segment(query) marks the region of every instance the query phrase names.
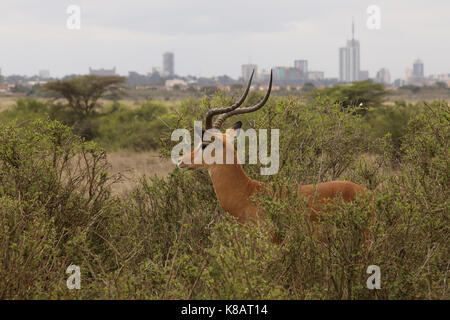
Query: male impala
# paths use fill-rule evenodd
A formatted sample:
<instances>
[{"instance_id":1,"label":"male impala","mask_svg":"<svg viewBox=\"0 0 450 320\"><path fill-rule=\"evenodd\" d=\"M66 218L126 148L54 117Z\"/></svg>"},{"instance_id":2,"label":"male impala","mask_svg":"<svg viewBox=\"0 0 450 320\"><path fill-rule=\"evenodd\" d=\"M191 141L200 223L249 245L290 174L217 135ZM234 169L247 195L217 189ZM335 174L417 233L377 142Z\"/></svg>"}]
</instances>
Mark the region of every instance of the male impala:
<instances>
[{"instance_id":1,"label":"male impala","mask_svg":"<svg viewBox=\"0 0 450 320\"><path fill-rule=\"evenodd\" d=\"M239 121L232 126L226 133L222 133L214 137L223 143L223 150L234 150L234 163L230 164L225 161L209 164L202 159L200 163L195 163L194 156L198 148L204 148L211 142L205 141L191 149L189 153L182 156L178 161L178 167L182 169L193 169L206 168L210 175L217 198L223 210L234 216L241 222L256 222L264 220L266 214L252 202L251 197L263 189L264 184L248 177L237 160L237 154L232 143L243 123ZM350 181L333 181L310 185L301 185L291 186L307 197L310 207L320 211L319 203L331 199L342 196L344 201L351 201L355 199L357 194L364 191L362 187ZM206 130L220 128L226 119L234 115L243 114L257 111L264 106L270 95L272 84L272 72L268 90L262 101L252 107L239 108L246 98L249 91L253 75L252 73L245 91L238 102L228 107L209 110L206 116ZM213 125L212 120L215 115L219 115ZM310 218L314 220L317 218L314 213Z\"/></svg>"}]
</instances>

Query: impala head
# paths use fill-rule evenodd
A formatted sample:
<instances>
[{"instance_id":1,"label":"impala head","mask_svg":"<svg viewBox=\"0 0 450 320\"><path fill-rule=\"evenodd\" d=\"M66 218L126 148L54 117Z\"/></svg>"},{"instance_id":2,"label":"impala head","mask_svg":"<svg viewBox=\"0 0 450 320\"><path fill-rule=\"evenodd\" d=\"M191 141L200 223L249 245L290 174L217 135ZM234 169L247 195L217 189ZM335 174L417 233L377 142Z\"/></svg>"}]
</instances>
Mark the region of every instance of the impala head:
<instances>
[{"instance_id":1,"label":"impala head","mask_svg":"<svg viewBox=\"0 0 450 320\"><path fill-rule=\"evenodd\" d=\"M232 116L242 114L254 112L258 110L264 106L270 96L272 85L272 71L270 77L269 86L265 96L259 103L253 106L244 108L239 108L245 100L249 92L254 72L254 70L249 79L246 89L239 100L234 104L228 107L222 108L215 108L208 111L206 115L205 124L206 131L196 132L202 138L200 143L191 148L190 152L182 156L178 161L178 167L182 169L191 169L208 168L212 166L222 165L226 165L227 161L227 152L233 152L232 158L236 161L236 154L233 141L238 135L242 125L241 121L237 122L224 133L220 132L222 126L226 119ZM212 157L216 157L214 147L209 154L208 147L212 143L216 145L222 145L223 149L223 159L219 164L208 161L208 156ZM199 149L203 149L204 155L198 163L195 163L195 156ZM213 124L213 117L218 116Z\"/></svg>"}]
</instances>

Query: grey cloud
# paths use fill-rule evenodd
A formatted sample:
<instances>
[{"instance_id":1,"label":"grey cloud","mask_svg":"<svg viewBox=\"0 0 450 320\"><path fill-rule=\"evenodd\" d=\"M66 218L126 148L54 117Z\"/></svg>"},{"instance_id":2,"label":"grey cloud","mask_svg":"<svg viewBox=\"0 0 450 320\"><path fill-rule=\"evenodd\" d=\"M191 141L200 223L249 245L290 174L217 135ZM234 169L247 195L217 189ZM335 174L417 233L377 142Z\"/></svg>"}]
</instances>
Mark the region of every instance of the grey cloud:
<instances>
[{"instance_id":1,"label":"grey cloud","mask_svg":"<svg viewBox=\"0 0 450 320\"><path fill-rule=\"evenodd\" d=\"M18 73L32 74L41 68L49 68L53 74L76 73L86 72L88 67L110 67L115 65L123 75L129 70L144 72L161 63L161 54L168 50L175 51L176 71L181 74L195 74L210 75L226 73L238 77L241 64L251 61L265 68L277 65L291 65L294 59L303 58L310 60L310 69L325 71L326 76L337 76L337 50L350 35L351 18L355 17L357 28L357 36L361 43L361 68L370 70L372 77L381 66L390 69L392 77L404 77L404 71L417 56L424 60L427 73L449 72L448 45L446 41L450 28L449 20L444 17L450 10L450 2L446 0L421 1L354 0L339 1L327 0L306 1L292 0L150 0L125 0L121 1L91 0L0 0L0 38L3 48L0 65L5 74ZM65 27L66 9L69 4L79 4L82 10L82 30L69 32ZM382 11L382 28L378 31L370 31L365 27L366 9L370 4L378 4Z\"/></svg>"}]
</instances>

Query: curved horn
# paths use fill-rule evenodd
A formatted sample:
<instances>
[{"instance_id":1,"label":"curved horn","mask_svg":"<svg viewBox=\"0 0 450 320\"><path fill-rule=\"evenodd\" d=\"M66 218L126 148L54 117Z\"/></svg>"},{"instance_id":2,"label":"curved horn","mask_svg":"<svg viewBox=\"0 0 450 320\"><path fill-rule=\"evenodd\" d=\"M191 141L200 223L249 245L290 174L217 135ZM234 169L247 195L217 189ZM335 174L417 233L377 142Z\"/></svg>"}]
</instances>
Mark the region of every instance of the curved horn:
<instances>
[{"instance_id":1,"label":"curved horn","mask_svg":"<svg viewBox=\"0 0 450 320\"><path fill-rule=\"evenodd\" d=\"M253 70L248 82L246 89L239 100L234 104L228 107L224 108L217 108L209 110L206 115L205 125L205 129L207 130L212 128L212 120L213 116L233 111L237 108L243 103L247 96L248 95L252 80L254 74L254 70Z\"/></svg>"},{"instance_id":2,"label":"curved horn","mask_svg":"<svg viewBox=\"0 0 450 320\"><path fill-rule=\"evenodd\" d=\"M262 101L255 105L250 107L243 108L232 110L231 111L221 115L215 122L213 127L217 129L219 129L227 118L233 116L233 115L242 114L253 112L258 110L265 105L270 95L272 86L272 71L271 69L270 77L269 86L265 96Z\"/></svg>"}]
</instances>

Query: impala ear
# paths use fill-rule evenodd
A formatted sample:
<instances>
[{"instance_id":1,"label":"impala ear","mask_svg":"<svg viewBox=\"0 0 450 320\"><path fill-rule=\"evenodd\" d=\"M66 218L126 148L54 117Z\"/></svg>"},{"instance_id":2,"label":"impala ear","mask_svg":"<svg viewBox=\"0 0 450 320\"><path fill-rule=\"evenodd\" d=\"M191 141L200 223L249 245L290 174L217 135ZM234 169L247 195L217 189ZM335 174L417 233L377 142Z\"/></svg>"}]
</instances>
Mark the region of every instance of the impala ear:
<instances>
[{"instance_id":1,"label":"impala ear","mask_svg":"<svg viewBox=\"0 0 450 320\"><path fill-rule=\"evenodd\" d=\"M243 122L239 121L235 123L226 131L231 131L234 137L238 137L240 133L242 125L242 123Z\"/></svg>"},{"instance_id":2,"label":"impala ear","mask_svg":"<svg viewBox=\"0 0 450 320\"><path fill-rule=\"evenodd\" d=\"M241 129L242 125L242 122L240 121L238 121L232 125L231 128L232 129L236 130Z\"/></svg>"}]
</instances>

